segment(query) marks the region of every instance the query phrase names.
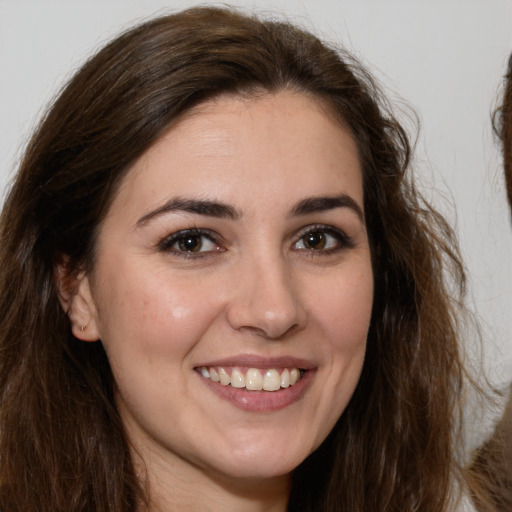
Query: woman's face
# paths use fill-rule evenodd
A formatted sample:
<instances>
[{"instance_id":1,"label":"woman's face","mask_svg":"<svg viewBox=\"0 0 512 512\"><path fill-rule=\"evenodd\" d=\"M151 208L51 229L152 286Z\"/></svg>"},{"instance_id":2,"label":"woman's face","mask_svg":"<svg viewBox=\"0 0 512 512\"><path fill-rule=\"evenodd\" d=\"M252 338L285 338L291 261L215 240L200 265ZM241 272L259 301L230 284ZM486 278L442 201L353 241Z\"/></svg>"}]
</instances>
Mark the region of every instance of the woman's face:
<instances>
[{"instance_id":1,"label":"woman's face","mask_svg":"<svg viewBox=\"0 0 512 512\"><path fill-rule=\"evenodd\" d=\"M324 440L349 402L362 368L372 306L373 280L363 209L362 175L356 146L350 134L326 114L318 103L302 94L287 91L248 100L228 95L202 105L184 118L138 160L126 176L99 231L95 267L80 283L81 297L85 297L87 330L76 334L84 339L102 339L115 378L117 405L131 441L142 455L168 468L198 468L230 477L265 478L289 473Z\"/></svg>"}]
</instances>

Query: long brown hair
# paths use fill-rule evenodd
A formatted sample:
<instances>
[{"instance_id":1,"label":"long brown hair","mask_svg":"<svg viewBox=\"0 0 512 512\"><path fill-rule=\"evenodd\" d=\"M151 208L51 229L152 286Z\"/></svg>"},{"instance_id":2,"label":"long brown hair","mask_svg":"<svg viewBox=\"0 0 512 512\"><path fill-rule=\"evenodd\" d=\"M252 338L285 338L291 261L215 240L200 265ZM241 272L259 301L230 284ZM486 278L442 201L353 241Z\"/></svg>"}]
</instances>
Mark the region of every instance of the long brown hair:
<instances>
[{"instance_id":1,"label":"long brown hair","mask_svg":"<svg viewBox=\"0 0 512 512\"><path fill-rule=\"evenodd\" d=\"M457 335L456 314L463 291L464 274L449 226L418 194L408 174L410 149L407 137L370 75L350 56L319 41L316 37L285 22L265 21L229 9L197 8L149 21L122 34L91 58L75 75L53 103L29 143L0 219L0 511L5 512L35 510L56 512L101 511L134 511L145 494L130 459L130 448L113 401L113 378L101 343L86 344L72 337L68 317L60 307L53 274L57 261L66 261L70 273L93 268L96 234L120 183L132 163L191 107L222 93L250 94L291 88L319 99L350 129L358 147L364 175L364 204L375 278L375 295L366 358L361 378L351 401L326 442L294 472L289 508L293 511L449 511L459 472L453 448L463 373Z\"/></svg>"}]
</instances>

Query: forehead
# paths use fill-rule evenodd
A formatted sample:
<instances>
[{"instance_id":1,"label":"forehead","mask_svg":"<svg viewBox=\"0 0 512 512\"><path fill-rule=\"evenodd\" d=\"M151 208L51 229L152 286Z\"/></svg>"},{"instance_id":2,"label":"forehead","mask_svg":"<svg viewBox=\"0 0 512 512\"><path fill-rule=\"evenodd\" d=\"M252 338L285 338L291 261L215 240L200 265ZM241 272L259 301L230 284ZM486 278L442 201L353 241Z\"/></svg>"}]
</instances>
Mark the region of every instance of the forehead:
<instances>
[{"instance_id":1,"label":"forehead","mask_svg":"<svg viewBox=\"0 0 512 512\"><path fill-rule=\"evenodd\" d=\"M176 123L150 148L134 164L123 181L117 195L123 197L131 205L136 197L156 204L170 194L193 194L197 196L208 196L212 193L221 194L234 204L246 191L266 191L271 197L278 190L292 196L308 191L310 195L325 195L327 189L334 187L339 190L352 187L352 193L359 199L362 194L362 178L356 145L350 133L334 116L324 103L307 95L291 91L282 91L275 94L263 94L255 96L224 95L203 103L191 110Z\"/></svg>"}]
</instances>

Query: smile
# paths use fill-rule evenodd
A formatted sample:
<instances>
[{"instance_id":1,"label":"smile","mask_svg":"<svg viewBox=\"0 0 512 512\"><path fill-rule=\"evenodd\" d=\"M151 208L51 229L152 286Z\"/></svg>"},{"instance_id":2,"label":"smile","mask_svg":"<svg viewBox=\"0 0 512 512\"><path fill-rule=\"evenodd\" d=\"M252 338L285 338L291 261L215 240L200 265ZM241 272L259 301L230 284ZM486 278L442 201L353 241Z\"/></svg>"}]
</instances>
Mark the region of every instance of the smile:
<instances>
[{"instance_id":1,"label":"smile","mask_svg":"<svg viewBox=\"0 0 512 512\"><path fill-rule=\"evenodd\" d=\"M203 377L224 386L229 386L239 389L245 389L251 391L266 391L270 392L277 391L293 386L300 380L305 370L297 368L284 368L280 369L272 368L265 369L255 368L249 368L213 366L211 367L202 367L198 369Z\"/></svg>"}]
</instances>

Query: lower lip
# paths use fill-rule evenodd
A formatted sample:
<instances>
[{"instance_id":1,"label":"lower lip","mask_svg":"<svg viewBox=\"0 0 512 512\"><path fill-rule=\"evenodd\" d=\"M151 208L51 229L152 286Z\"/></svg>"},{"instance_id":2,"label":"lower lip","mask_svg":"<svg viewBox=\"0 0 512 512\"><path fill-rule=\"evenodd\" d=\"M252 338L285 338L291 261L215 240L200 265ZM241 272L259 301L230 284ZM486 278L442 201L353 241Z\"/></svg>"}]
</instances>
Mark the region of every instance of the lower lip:
<instances>
[{"instance_id":1,"label":"lower lip","mask_svg":"<svg viewBox=\"0 0 512 512\"><path fill-rule=\"evenodd\" d=\"M246 411L255 412L266 412L277 411L285 408L300 400L303 396L314 374L314 370L309 370L304 373L299 381L294 385L275 391L250 391L243 388L236 388L229 385L223 385L206 378L199 375L202 381L219 397L229 402L238 408Z\"/></svg>"}]
</instances>

